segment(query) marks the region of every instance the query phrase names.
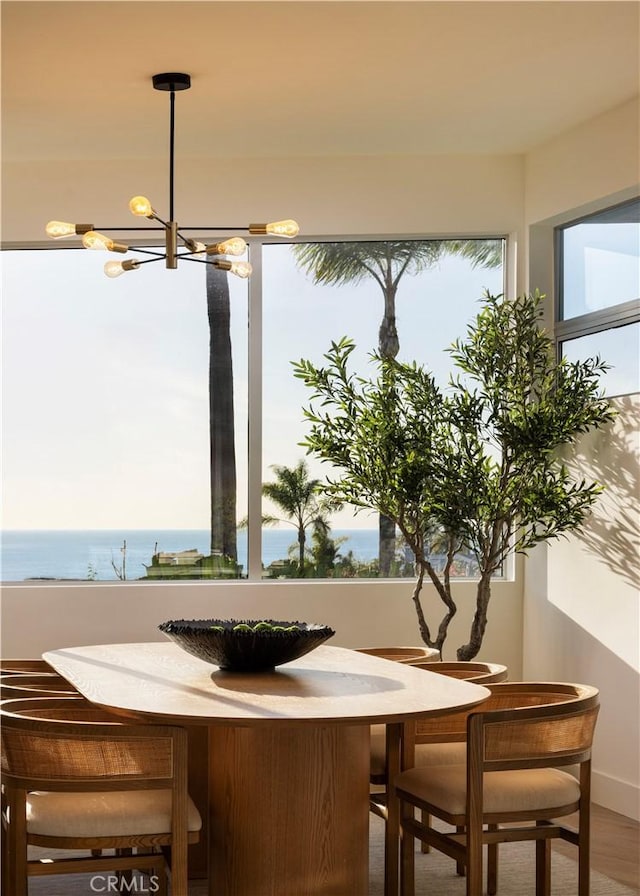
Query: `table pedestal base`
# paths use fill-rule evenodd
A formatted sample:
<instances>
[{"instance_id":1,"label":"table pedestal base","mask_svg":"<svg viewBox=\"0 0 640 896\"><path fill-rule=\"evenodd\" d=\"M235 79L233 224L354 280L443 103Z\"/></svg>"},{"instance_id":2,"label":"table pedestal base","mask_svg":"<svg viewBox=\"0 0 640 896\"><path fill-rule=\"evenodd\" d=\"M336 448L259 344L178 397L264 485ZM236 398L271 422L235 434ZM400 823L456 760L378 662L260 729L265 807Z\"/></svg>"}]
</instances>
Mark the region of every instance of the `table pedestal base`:
<instances>
[{"instance_id":1,"label":"table pedestal base","mask_svg":"<svg viewBox=\"0 0 640 896\"><path fill-rule=\"evenodd\" d=\"M368 788L370 753L368 725L350 726L328 724L324 726L211 728L209 774L210 812L210 896L368 896Z\"/></svg>"}]
</instances>

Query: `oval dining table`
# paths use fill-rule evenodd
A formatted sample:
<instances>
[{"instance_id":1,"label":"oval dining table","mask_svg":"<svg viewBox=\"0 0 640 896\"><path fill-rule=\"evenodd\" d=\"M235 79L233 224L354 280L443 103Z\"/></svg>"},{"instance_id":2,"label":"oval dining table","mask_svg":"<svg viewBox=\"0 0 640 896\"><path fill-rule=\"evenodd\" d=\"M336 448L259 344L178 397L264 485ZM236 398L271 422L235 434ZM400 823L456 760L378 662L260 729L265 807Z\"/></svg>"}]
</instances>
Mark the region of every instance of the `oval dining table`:
<instances>
[{"instance_id":1,"label":"oval dining table","mask_svg":"<svg viewBox=\"0 0 640 896\"><path fill-rule=\"evenodd\" d=\"M183 651L174 643L152 642L60 648L42 656L92 703L137 721L208 726L209 778L209 896L368 896L370 724L386 723L390 780L400 768L402 724L480 704L490 693L484 687L344 648L324 646L273 671L256 674L226 672ZM385 896L396 896L398 889L397 804L389 797L385 859Z\"/></svg>"}]
</instances>

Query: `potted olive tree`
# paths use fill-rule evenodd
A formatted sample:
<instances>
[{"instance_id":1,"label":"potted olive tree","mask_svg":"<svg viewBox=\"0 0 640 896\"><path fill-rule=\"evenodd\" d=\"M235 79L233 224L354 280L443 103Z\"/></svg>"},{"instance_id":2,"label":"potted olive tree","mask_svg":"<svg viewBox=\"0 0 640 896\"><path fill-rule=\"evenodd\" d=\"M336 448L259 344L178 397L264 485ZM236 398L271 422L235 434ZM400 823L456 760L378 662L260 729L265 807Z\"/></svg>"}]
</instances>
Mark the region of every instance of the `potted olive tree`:
<instances>
[{"instance_id":1,"label":"potted olive tree","mask_svg":"<svg viewBox=\"0 0 640 896\"><path fill-rule=\"evenodd\" d=\"M393 520L413 553L416 571L413 599L423 642L442 652L450 621L457 611L451 575L457 553L463 548L474 553L478 570L476 606L467 643L457 649L458 660L472 660L480 650L486 626L492 579L511 551L524 553L534 545L579 529L602 486L572 477L559 451L589 429L603 427L613 419L613 412L599 390L599 376L606 367L598 358L574 363L556 359L553 342L541 326L543 296L537 292L510 300L486 293L481 311L465 336L449 348L457 371L446 390L441 390L425 367L372 354L378 375L368 381L350 370L350 356L356 345L347 337L331 344L322 367L304 359L293 363L294 373L311 389L310 405L303 410L310 427L303 444L310 453L335 466L323 489L332 500L378 511ZM432 631L423 612L421 592L425 577L432 583L444 606L440 624ZM435 550L445 557L443 568L436 569L430 558Z\"/></svg>"}]
</instances>

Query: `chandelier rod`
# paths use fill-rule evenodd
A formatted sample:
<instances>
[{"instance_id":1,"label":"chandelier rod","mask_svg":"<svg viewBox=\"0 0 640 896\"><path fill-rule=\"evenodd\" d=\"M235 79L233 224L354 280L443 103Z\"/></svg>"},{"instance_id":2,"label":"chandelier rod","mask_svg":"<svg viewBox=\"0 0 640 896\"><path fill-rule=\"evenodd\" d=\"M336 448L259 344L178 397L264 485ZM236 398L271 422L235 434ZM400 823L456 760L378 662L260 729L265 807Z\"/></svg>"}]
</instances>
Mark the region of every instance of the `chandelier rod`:
<instances>
[{"instance_id":1,"label":"chandelier rod","mask_svg":"<svg viewBox=\"0 0 640 896\"><path fill-rule=\"evenodd\" d=\"M169 220L174 222L174 153L175 131L175 91L172 84L170 95L170 157L169 162L170 166L169 177Z\"/></svg>"}]
</instances>

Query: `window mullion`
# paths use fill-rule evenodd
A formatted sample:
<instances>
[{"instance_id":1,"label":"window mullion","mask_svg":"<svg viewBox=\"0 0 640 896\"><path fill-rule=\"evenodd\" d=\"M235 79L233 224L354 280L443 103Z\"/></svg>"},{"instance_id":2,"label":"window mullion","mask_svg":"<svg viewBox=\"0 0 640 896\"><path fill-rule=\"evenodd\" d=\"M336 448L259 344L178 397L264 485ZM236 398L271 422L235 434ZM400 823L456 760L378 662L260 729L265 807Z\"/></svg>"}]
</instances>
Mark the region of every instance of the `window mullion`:
<instances>
[{"instance_id":1,"label":"window mullion","mask_svg":"<svg viewBox=\"0 0 640 896\"><path fill-rule=\"evenodd\" d=\"M640 320L640 298L608 308L598 310L562 321L557 321L555 327L557 339L562 341L573 338L598 332L604 329L622 326Z\"/></svg>"},{"instance_id":2,"label":"window mullion","mask_svg":"<svg viewBox=\"0 0 640 896\"><path fill-rule=\"evenodd\" d=\"M248 531L247 576L250 581L259 581L262 576L262 541L261 537L262 525L262 344L263 340L262 293L262 243L257 240L250 240L250 257L253 270L253 274L249 282L248 298L249 304L248 327Z\"/></svg>"}]
</instances>

